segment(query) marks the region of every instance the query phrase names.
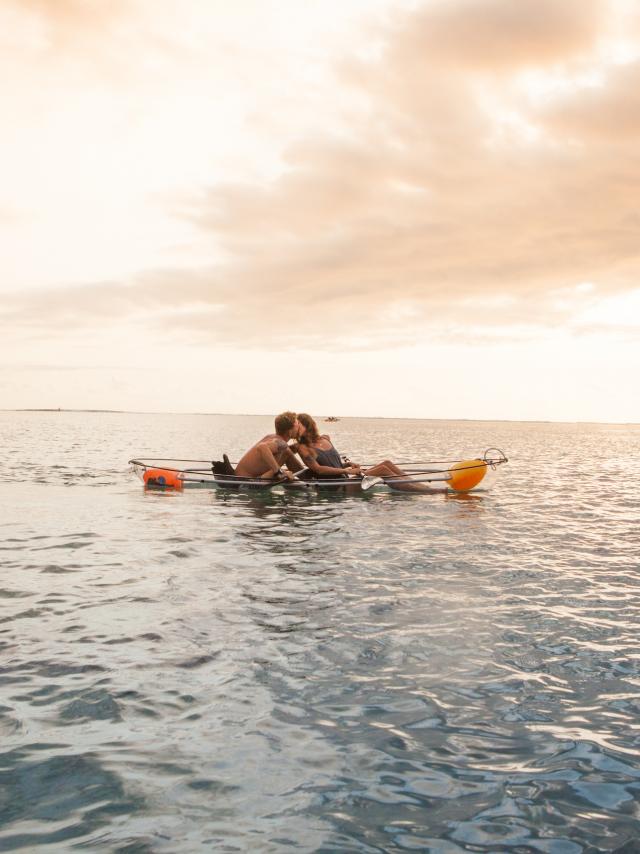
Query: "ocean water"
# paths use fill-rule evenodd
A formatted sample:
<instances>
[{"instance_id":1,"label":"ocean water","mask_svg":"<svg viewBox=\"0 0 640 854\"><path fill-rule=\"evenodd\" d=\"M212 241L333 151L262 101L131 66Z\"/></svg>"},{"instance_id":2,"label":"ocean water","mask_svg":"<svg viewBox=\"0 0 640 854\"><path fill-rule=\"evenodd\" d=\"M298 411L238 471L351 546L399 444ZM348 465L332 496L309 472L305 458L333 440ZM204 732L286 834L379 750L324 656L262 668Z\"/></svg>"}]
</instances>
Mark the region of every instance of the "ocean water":
<instances>
[{"instance_id":1,"label":"ocean water","mask_svg":"<svg viewBox=\"0 0 640 854\"><path fill-rule=\"evenodd\" d=\"M0 850L159 852L313 851L544 852L558 854L605 851L629 854L640 850L640 499L638 489L640 426L343 419L329 428L337 446L356 460L448 459L502 447L510 459L484 491L469 496L229 494L202 489L147 493L126 466L132 456L215 458L227 450L233 458L271 427L267 417L0 412Z\"/></svg>"}]
</instances>

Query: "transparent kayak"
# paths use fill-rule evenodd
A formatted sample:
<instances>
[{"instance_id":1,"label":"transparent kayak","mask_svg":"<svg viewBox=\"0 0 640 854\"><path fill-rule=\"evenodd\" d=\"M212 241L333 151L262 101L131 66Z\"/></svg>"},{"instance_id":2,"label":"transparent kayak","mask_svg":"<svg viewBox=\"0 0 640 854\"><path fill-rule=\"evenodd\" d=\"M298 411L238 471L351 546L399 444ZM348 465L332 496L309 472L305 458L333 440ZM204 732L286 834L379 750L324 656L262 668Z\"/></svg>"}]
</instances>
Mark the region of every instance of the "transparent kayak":
<instances>
[{"instance_id":1,"label":"transparent kayak","mask_svg":"<svg viewBox=\"0 0 640 854\"><path fill-rule=\"evenodd\" d=\"M230 474L220 474L213 471L213 462L206 460L186 460L161 458L133 459L129 461L133 471L148 488L164 488L207 487L230 490L266 490L273 489L296 490L325 490L348 489L352 491L386 490L415 491L415 485L423 484L425 493L430 488L447 488L460 492L470 491L481 483L487 471L509 461L501 449L491 448L484 452L483 456L472 459L440 461L404 462L396 464L406 473L402 476L385 477L369 476L350 476L331 478L314 478L308 470L304 469L297 473L292 481L286 477L270 479L241 477ZM365 470L374 464L361 464Z\"/></svg>"}]
</instances>

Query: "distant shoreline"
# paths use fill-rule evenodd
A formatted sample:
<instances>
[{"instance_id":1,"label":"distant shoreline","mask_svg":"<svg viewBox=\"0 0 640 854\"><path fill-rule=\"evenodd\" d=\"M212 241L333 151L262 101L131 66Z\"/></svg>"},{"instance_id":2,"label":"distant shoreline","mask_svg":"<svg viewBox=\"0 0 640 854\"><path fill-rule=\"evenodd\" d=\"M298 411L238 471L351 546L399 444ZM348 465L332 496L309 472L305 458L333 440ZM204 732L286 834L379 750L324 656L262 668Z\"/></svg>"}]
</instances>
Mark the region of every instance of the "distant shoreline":
<instances>
[{"instance_id":1,"label":"distant shoreline","mask_svg":"<svg viewBox=\"0 0 640 854\"><path fill-rule=\"evenodd\" d=\"M78 413L82 412L87 413L104 413L131 414L131 411L123 410L101 409L78 409L55 407L57 408L39 408L31 407L33 408L1 409L0 411L5 412L74 412Z\"/></svg>"},{"instance_id":2,"label":"distant shoreline","mask_svg":"<svg viewBox=\"0 0 640 854\"><path fill-rule=\"evenodd\" d=\"M403 416L346 415L337 417L339 421L358 419L409 421L444 422L538 424L620 426L640 426L640 422L560 421L537 419L474 418L426 418ZM0 408L0 413L61 413L112 414L127 414L146 415L240 417L273 417L275 413L240 413L206 412L179 412L134 410L92 409L58 408L32 408ZM326 417L320 414L320 418Z\"/></svg>"}]
</instances>

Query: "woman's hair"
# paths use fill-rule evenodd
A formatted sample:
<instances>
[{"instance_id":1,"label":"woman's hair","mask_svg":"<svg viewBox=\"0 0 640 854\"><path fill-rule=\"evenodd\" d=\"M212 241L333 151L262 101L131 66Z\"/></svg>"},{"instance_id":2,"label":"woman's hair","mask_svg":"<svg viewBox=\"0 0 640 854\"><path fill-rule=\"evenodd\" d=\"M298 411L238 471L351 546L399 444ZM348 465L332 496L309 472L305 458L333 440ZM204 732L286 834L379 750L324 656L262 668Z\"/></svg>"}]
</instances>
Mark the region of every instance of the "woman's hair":
<instances>
[{"instance_id":1,"label":"woman's hair","mask_svg":"<svg viewBox=\"0 0 640 854\"><path fill-rule=\"evenodd\" d=\"M315 444L319 440L320 436L316 422L309 414L303 413L299 413L297 417L299 422L305 427L305 431L304 435L300 437L299 442L308 446Z\"/></svg>"}]
</instances>

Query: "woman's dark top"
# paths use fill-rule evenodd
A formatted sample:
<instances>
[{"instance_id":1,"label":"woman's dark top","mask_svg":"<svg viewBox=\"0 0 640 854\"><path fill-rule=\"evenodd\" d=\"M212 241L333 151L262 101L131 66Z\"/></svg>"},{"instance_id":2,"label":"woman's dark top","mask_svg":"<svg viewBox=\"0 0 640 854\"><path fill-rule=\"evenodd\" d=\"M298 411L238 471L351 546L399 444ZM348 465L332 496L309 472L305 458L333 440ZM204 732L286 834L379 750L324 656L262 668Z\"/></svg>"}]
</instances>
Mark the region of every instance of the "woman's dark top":
<instances>
[{"instance_id":1,"label":"woman's dark top","mask_svg":"<svg viewBox=\"0 0 640 854\"><path fill-rule=\"evenodd\" d=\"M328 450L321 449L311 445L316 454L316 463L319 465L343 469L343 464L338 452L333 446ZM325 478L330 478L347 477L346 473L320 474L314 472L314 477Z\"/></svg>"}]
</instances>

